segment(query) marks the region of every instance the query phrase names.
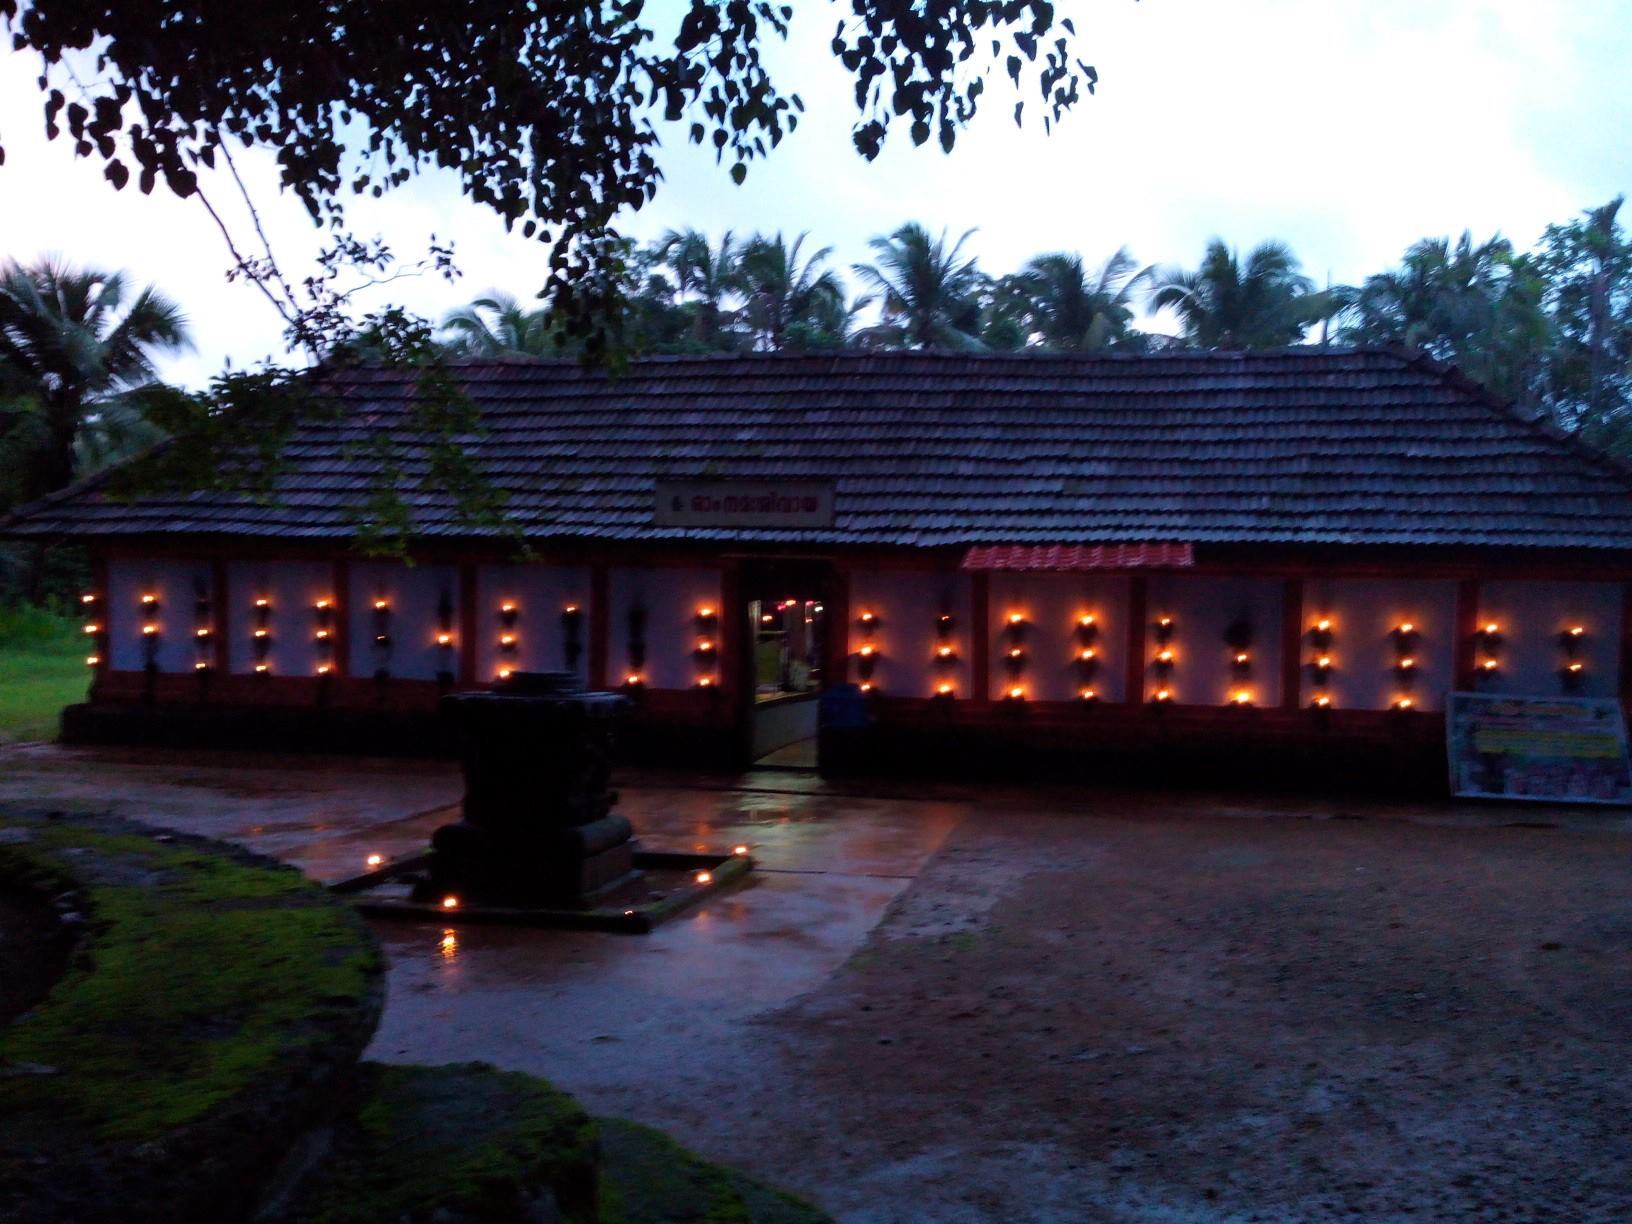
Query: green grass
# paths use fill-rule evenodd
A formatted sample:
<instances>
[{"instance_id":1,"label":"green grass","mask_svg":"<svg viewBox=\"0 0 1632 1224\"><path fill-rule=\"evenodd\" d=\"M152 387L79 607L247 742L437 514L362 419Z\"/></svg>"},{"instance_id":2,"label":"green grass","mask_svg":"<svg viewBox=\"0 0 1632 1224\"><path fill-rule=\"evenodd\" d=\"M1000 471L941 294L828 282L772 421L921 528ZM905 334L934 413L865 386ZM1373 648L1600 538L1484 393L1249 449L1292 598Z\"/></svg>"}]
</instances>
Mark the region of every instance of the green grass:
<instances>
[{"instance_id":1,"label":"green grass","mask_svg":"<svg viewBox=\"0 0 1632 1224\"><path fill-rule=\"evenodd\" d=\"M38 608L0 608L0 742L54 738L62 707L84 699L89 679L82 636L76 623Z\"/></svg>"}]
</instances>

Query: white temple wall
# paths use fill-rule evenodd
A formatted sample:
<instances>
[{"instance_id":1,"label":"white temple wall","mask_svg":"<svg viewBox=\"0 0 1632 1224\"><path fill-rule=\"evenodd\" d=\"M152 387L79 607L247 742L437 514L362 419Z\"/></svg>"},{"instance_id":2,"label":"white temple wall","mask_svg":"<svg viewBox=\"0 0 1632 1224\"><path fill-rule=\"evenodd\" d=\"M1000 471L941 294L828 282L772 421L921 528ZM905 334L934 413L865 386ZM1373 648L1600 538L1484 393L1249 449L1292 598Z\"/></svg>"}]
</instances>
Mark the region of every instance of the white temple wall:
<instances>
[{"instance_id":1,"label":"white temple wall","mask_svg":"<svg viewBox=\"0 0 1632 1224\"><path fill-rule=\"evenodd\" d=\"M700 638L697 617L700 608L714 608L717 627L721 598L721 571L711 568L612 567L608 573L608 605L606 674L608 687L615 688L637 670L645 687L653 689L691 689L703 674L718 676L719 658L704 661L695 654ZM631 655L631 609L644 608L645 661L637 669ZM715 656L719 654L719 628L715 628Z\"/></svg>"},{"instance_id":2,"label":"white temple wall","mask_svg":"<svg viewBox=\"0 0 1632 1224\"><path fill-rule=\"evenodd\" d=\"M589 679L590 570L585 566L556 566L540 564L483 565L478 572L475 624L477 636L476 682L485 683L497 677L502 667L523 671L575 671L585 685ZM562 617L570 607L577 610L569 615L575 620L579 652L572 667L567 664L567 625ZM507 627L503 610L507 601L515 606L513 625ZM506 651L500 637L506 634L514 635L513 649Z\"/></svg>"},{"instance_id":3,"label":"white temple wall","mask_svg":"<svg viewBox=\"0 0 1632 1224\"><path fill-rule=\"evenodd\" d=\"M395 562L359 561L350 566L350 675L370 678L383 666L393 678L435 680L444 672L458 673L459 641L459 574L456 565L406 565ZM381 599L388 603L389 615L383 619L390 639L389 649L381 649L375 641L379 624L373 604ZM445 630L441 611L445 601L448 612ZM450 638L445 646L436 639L445 632Z\"/></svg>"},{"instance_id":4,"label":"white temple wall","mask_svg":"<svg viewBox=\"0 0 1632 1224\"><path fill-rule=\"evenodd\" d=\"M350 675L367 678L383 665L395 678L430 680L460 669L462 625L458 566L351 561L348 608L340 608L330 561L231 561L225 595L215 590L209 560L121 557L107 561L107 588L93 618L104 627L102 653L113 670L185 673L202 660L214 666L218 636L225 633L229 671L244 676L264 662L272 676L310 676L337 659L341 635L350 643ZM998 573L989 576L989 699L1000 700L1018 682L1029 701L1071 702L1088 683L1103 702L1143 701L1164 682L1154 668L1159 618L1172 617L1173 666L1164 683L1179 704L1223 705L1244 688L1259 707L1280 704L1283 578L1162 572L1148 576L1142 692L1126 693L1129 587L1128 576ZM1406 695L1418 710L1439 711L1454 682L1458 633L1455 579L1307 578L1298 637L1301 705L1325 693L1336 710L1384 710ZM1488 580L1479 583L1478 621L1499 626L1490 643L1478 638L1474 659L1496 658L1496 669L1476 672L1476 690L1530 696L1617 694L1624 591L1619 583ZM959 699L971 697L973 582L964 571L892 570L851 572L848 624L832 628L846 639L847 679L860 683L858 650L869 641L877 651L870 679L883 696L930 697L945 682ZM477 568L475 621L476 683L488 683L501 670L566 670L565 608L579 608L577 674L591 677L591 579L588 565L496 564ZM608 569L606 679L615 688L631 671L629 610L645 608L643 682L654 689L690 689L706 674L719 678L720 659L699 660L697 612L707 606L723 614L721 572L714 567L615 567ZM1322 618L1331 620L1331 670L1321 684L1309 665L1318 653L1309 631ZM1024 664L1017 682L1006 663L1009 615L1024 616ZM1237 673L1226 631L1238 623L1251 626L1249 675ZM389 652L377 650L375 600L388 602ZM1400 671L1399 625L1413 625L1410 678ZM321 601L331 601L332 647L319 641ZM1091 677L1075 661L1085 644L1096 651ZM1094 617L1095 632L1086 643L1077 630L1082 616ZM937 624L943 612L955 618L944 640ZM263 621L269 633L263 649L253 635ZM517 606L512 626L501 615L507 601ZM514 652L501 648L503 633L516 636ZM859 619L869 610L877 618L869 633ZM952 647L951 660L936 661L942 644Z\"/></svg>"},{"instance_id":5,"label":"white temple wall","mask_svg":"<svg viewBox=\"0 0 1632 1224\"><path fill-rule=\"evenodd\" d=\"M201 657L213 661L213 653L202 654L196 631L200 623L197 602L201 596L210 601L210 620L218 624L210 563L203 561L164 559L120 558L108 562L107 587L96 622L105 626L108 665L115 670L142 671L152 662L160 672L192 672ZM142 632L149 624L156 629L151 635ZM153 596L153 603L144 605L143 596Z\"/></svg>"},{"instance_id":6,"label":"white temple wall","mask_svg":"<svg viewBox=\"0 0 1632 1224\"><path fill-rule=\"evenodd\" d=\"M1303 606L1303 703L1308 705L1316 694L1315 676L1307 664L1315 655L1308 632L1322 617L1332 620L1330 653L1333 663L1325 689L1337 709L1387 709L1407 695L1418 710L1441 710L1454 681L1457 637L1456 614L1457 584L1452 580L1378 579L1313 579L1305 582ZM1397 668L1401 653L1394 631L1404 623L1414 626L1413 672L1408 681Z\"/></svg>"},{"instance_id":7,"label":"white temple wall","mask_svg":"<svg viewBox=\"0 0 1632 1224\"><path fill-rule=\"evenodd\" d=\"M1280 578L1162 574L1152 575L1148 583L1145 636L1144 700L1162 686L1169 689L1176 704L1226 706L1236 693L1244 691L1255 706L1279 706L1281 699L1281 641L1285 583ZM1163 646L1158 640L1157 627L1162 617L1172 617L1173 625L1167 647L1174 652L1173 664L1164 677L1152 665ZM1225 640L1232 627L1239 625L1251 630L1244 673L1238 673L1233 659L1239 649Z\"/></svg>"},{"instance_id":8,"label":"white temple wall","mask_svg":"<svg viewBox=\"0 0 1632 1224\"><path fill-rule=\"evenodd\" d=\"M1499 632L1488 648L1482 635L1475 650L1476 690L1528 696L1614 696L1618 688L1619 645L1623 596L1619 583L1490 581L1480 584L1479 625L1496 624ZM1564 684L1568 662L1582 663L1571 687ZM1494 658L1499 666L1487 674L1480 665L1486 658ZM1569 635L1572 628L1581 628L1581 635ZM1571 636L1571 648L1565 647L1565 636Z\"/></svg>"},{"instance_id":9,"label":"white temple wall","mask_svg":"<svg viewBox=\"0 0 1632 1224\"><path fill-rule=\"evenodd\" d=\"M868 643L876 650L870 681L881 695L912 698L935 697L939 684L952 684L954 697L969 696L971 643L970 630L971 601L969 577L958 571L852 571L849 580L849 626L834 626L832 631L847 633L848 681L863 683L860 650ZM943 643L939 630L939 618L944 612L953 615L952 631L944 642L955 651L950 663L937 663L937 650ZM876 618L869 633L859 618L870 612Z\"/></svg>"},{"instance_id":10,"label":"white temple wall","mask_svg":"<svg viewBox=\"0 0 1632 1224\"><path fill-rule=\"evenodd\" d=\"M334 644L345 630L336 604L332 563L316 561L233 561L227 566L228 604L218 610L218 631L227 634L229 671L234 674L253 674L257 663L265 662L272 676L315 676L319 663L334 659L333 645L325 650L316 635L325 626ZM264 652L254 634L264 618L266 633ZM318 601L329 601L329 616L319 617ZM255 605L260 598L268 601L264 611Z\"/></svg>"},{"instance_id":11,"label":"white temple wall","mask_svg":"<svg viewBox=\"0 0 1632 1224\"><path fill-rule=\"evenodd\" d=\"M1099 701L1124 701L1126 671L1128 578L1114 575L995 572L989 578L989 698L1002 700L1016 685L1024 690L1027 700L1064 701L1079 699L1084 686L1092 688ZM1008 658L1016 640L1010 626L1013 614L1024 618L1019 648L1025 651L1018 679L1011 670ZM1078 622L1087 615L1094 618L1091 640L1085 644ZM1091 666L1085 668L1078 659L1083 648L1096 652Z\"/></svg>"}]
</instances>

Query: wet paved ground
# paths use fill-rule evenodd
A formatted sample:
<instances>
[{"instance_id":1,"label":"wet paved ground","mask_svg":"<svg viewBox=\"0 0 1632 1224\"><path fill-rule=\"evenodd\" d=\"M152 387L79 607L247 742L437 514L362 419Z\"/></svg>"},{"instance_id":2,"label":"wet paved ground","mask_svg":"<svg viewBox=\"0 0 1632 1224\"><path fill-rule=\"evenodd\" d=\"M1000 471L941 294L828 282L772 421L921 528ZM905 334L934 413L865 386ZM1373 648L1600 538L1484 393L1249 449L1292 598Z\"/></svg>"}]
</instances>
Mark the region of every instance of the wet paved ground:
<instances>
[{"instance_id":1,"label":"wet paved ground","mask_svg":"<svg viewBox=\"0 0 1632 1224\"><path fill-rule=\"evenodd\" d=\"M547 1076L597 1110L655 1123L694 1147L803 1193L848 1220L1626 1219L1632 1181L1632 815L1601 811L892 785L862 795L803 773L762 772L735 779L626 774L622 806L651 848L752 846L761 868L748 883L644 937L483 928L379 925L391 961L388 1007L370 1054L404 1062L482 1060ZM367 854L415 851L458 799L457 770L445 764L69 750L37 746L0 749L0 798L97 807L241 843L331 880L356 872Z\"/></svg>"},{"instance_id":2,"label":"wet paved ground","mask_svg":"<svg viewBox=\"0 0 1632 1224\"><path fill-rule=\"evenodd\" d=\"M676 1046L726 1055L732 1025L816 987L852 953L962 814L962 807L945 803L899 804L862 798L815 801L808 792L822 788L807 776L757 774L756 789L706 790L622 785L620 810L634 822L647 849L721 850L748 843L759 866L747 884L641 938L583 933L381 924L378 929L392 961L388 1007L372 1055L432 1063L479 1057L551 1076L571 1090L621 1094L632 1079L673 1070ZM435 827L457 818L458 770L443 763L34 747L0 750L0 798L92 806L237 843L293 863L322 881L358 874L371 853L394 857L423 849Z\"/></svg>"},{"instance_id":3,"label":"wet paved ground","mask_svg":"<svg viewBox=\"0 0 1632 1224\"><path fill-rule=\"evenodd\" d=\"M813 738L798 741L770 752L756 762L757 768L766 769L814 770L818 767L817 750L817 741Z\"/></svg>"},{"instance_id":4,"label":"wet paved ground","mask_svg":"<svg viewBox=\"0 0 1632 1224\"><path fill-rule=\"evenodd\" d=\"M649 785L620 785L620 810L634 822L647 849L722 850L749 843L759 866L746 884L644 936L382 923L376 927L391 961L387 1010L369 1056L398 1061L428 1063L481 1059L547 1076L601 1112L627 1114L680 1132L667 1102L713 1098L721 1080L741 1080L742 1028L756 1016L818 988L857 948L967 809L950 802L901 803L858 797L817 797L825 788L809 775L762 773L731 789L680 788L654 774ZM434 828L454 818L460 790L457 767L442 763L29 747L0 749L0 799L91 806L232 842L285 859L326 882L357 874L373 852L393 857L422 849Z\"/></svg>"}]
</instances>

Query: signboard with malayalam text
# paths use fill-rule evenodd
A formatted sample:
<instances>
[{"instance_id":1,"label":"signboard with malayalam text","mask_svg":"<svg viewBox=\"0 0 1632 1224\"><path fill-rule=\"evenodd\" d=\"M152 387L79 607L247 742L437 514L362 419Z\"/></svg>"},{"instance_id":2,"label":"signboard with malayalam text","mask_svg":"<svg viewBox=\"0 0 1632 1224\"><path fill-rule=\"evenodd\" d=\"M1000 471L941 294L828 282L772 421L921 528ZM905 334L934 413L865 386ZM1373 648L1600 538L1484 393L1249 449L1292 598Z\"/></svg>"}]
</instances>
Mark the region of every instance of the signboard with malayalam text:
<instances>
[{"instance_id":1,"label":"signboard with malayalam text","mask_svg":"<svg viewBox=\"0 0 1632 1224\"><path fill-rule=\"evenodd\" d=\"M1559 697L1515 697L1478 693L1452 693L1447 708L1447 733L1452 792L1459 797L1519 799L1541 801L1632 805L1632 769L1629 765L1626 724L1619 701L1613 698Z\"/></svg>"},{"instance_id":2,"label":"signboard with malayalam text","mask_svg":"<svg viewBox=\"0 0 1632 1224\"><path fill-rule=\"evenodd\" d=\"M655 488L654 522L655 526L807 529L832 527L834 516L834 488L832 482L810 481L657 481Z\"/></svg>"}]
</instances>

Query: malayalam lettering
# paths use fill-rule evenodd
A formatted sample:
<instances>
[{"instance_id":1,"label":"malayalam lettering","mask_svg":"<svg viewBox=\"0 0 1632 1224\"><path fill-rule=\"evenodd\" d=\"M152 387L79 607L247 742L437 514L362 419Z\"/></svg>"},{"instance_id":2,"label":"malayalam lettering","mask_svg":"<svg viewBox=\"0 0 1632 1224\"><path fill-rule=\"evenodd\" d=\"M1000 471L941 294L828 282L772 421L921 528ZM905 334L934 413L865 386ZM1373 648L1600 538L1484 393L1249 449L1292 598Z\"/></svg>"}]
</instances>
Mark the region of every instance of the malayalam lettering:
<instances>
[{"instance_id":1,"label":"malayalam lettering","mask_svg":"<svg viewBox=\"0 0 1632 1224\"><path fill-rule=\"evenodd\" d=\"M798 482L671 481L658 483L654 499L654 524L661 526L688 527L776 527L789 529L831 527L834 513L834 490L830 482Z\"/></svg>"}]
</instances>

